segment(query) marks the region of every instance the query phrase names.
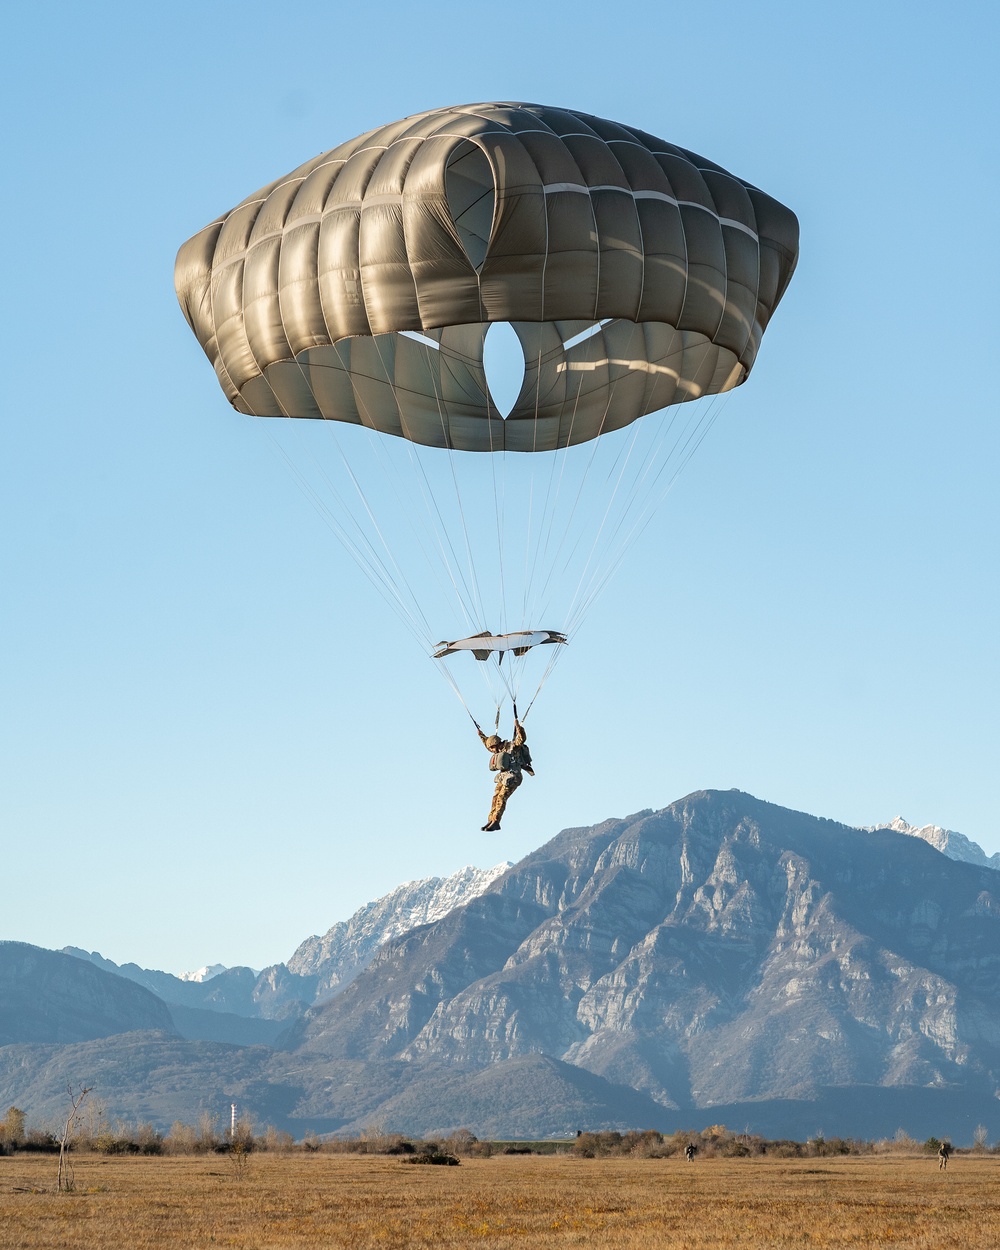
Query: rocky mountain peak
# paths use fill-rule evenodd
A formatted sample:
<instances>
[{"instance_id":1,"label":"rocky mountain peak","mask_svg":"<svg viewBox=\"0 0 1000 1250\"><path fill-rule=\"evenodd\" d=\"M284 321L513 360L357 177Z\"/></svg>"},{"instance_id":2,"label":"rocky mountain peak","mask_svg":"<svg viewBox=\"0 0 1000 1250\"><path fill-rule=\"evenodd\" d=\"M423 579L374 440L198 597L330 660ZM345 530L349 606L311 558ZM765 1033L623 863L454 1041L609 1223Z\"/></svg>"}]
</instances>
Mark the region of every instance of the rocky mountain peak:
<instances>
[{"instance_id":1,"label":"rocky mountain peak","mask_svg":"<svg viewBox=\"0 0 1000 1250\"><path fill-rule=\"evenodd\" d=\"M1000 870L1000 852L988 857L979 845L960 833L944 829L936 825L928 825L917 827L910 824L901 816L895 816L888 824L866 827L868 831L886 829L921 839L948 857L954 860Z\"/></svg>"},{"instance_id":2,"label":"rocky mountain peak","mask_svg":"<svg viewBox=\"0 0 1000 1250\"><path fill-rule=\"evenodd\" d=\"M1000 1084L1000 1020L986 990L1000 978L1000 955L991 874L952 870L898 830L863 831L761 802L739 792L704 791L659 810L562 833L444 918L385 945L375 960L332 1000L313 1009L296 1039L297 1053L474 1071L541 1053L637 1091L668 1107L814 1096L821 1088L843 1084L941 1086L976 1078L986 1087Z\"/></svg>"},{"instance_id":3,"label":"rocky mountain peak","mask_svg":"<svg viewBox=\"0 0 1000 1250\"><path fill-rule=\"evenodd\" d=\"M336 923L323 936L315 935L303 941L288 961L287 967L294 975L318 977L317 998L322 999L344 988L365 968L383 944L420 926L438 921L456 908L481 894L509 870L512 864L505 862L486 870L469 865L444 878L432 877L404 883L389 893L361 907L347 920Z\"/></svg>"}]
</instances>

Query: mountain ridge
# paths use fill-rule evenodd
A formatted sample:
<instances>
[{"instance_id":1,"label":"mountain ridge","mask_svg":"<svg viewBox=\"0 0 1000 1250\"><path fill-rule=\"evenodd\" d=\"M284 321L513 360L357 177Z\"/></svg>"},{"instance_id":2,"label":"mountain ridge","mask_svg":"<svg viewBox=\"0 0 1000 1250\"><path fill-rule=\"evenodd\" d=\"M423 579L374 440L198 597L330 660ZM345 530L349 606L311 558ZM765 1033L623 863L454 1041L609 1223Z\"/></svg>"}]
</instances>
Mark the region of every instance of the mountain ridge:
<instances>
[{"instance_id":1,"label":"mountain ridge","mask_svg":"<svg viewBox=\"0 0 1000 1250\"><path fill-rule=\"evenodd\" d=\"M175 1117L223 1092L291 1131L348 1131L376 1121L407 1132L430 1132L451 1118L476 1131L544 1136L566 1133L568 1116L586 1128L684 1126L724 1108L754 1108L758 1120L813 1133L820 1112L828 1126L850 1116L889 1135L901 1124L920 1134L933 1116L952 1117L942 1128L961 1141L1000 1089L1000 885L993 868L946 858L926 840L890 827L864 830L770 804L738 791L698 791L666 807L563 831L513 866L499 865L485 887L438 917L386 938L330 997L316 996L267 1049L133 1034L62 1047L32 1061L21 1047L0 1047L0 1102L25 1081L38 1099L70 1061L115 1074L117 1106L146 1107L152 1095L126 1075L141 1063L175 1090ZM303 975L276 964L275 994L286 976L300 986ZM187 1085L170 1075L189 1066Z\"/></svg>"},{"instance_id":2,"label":"mountain ridge","mask_svg":"<svg viewBox=\"0 0 1000 1250\"><path fill-rule=\"evenodd\" d=\"M135 1030L159 1030L175 1032L166 1004L148 990L66 954L15 941L4 940L0 942L0 1047L13 1043L74 1043Z\"/></svg>"},{"instance_id":3,"label":"mountain ridge","mask_svg":"<svg viewBox=\"0 0 1000 1250\"><path fill-rule=\"evenodd\" d=\"M461 1070L478 1069L529 1053L545 1053L645 1092L665 1106L704 1105L763 1097L803 1096L845 1081L925 1085L957 1084L974 1071L989 1085L1000 1071L1000 1022L985 993L1000 977L992 872L955 863L949 867L950 885L967 895L956 915L926 897L897 907L897 888L933 892L944 862L929 846L891 831L872 833L768 805L737 792L700 792L661 811L563 834L524 860L460 912L385 946L367 971L335 998L311 1010L295 1029L294 1050L333 1059L397 1057L408 1063L432 1058ZM775 1018L798 1045L775 1057ZM990 1055L977 1060L972 1034ZM673 904L660 920L660 899ZM948 943L961 958L948 963ZM860 871L866 855L875 871Z\"/></svg>"}]
</instances>

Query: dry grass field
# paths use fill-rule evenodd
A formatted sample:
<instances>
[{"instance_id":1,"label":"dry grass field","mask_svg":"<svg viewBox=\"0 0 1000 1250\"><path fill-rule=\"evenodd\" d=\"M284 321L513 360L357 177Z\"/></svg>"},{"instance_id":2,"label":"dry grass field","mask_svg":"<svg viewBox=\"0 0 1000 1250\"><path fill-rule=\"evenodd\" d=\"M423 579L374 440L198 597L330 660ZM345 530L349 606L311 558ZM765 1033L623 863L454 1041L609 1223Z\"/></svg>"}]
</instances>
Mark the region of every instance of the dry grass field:
<instances>
[{"instance_id":1,"label":"dry grass field","mask_svg":"<svg viewBox=\"0 0 1000 1250\"><path fill-rule=\"evenodd\" d=\"M501 1156L465 1159L459 1167L412 1166L392 1157L299 1153L250 1155L243 1170L226 1156L109 1158L94 1154L74 1158L75 1190L56 1193L56 1159L21 1154L0 1159L0 1250L139 1250L226 1247L248 1250L313 1248L482 1247L492 1248L595 1247L629 1250L801 1247L912 1247L927 1250L1000 1246L1000 1157L959 1155L943 1173L931 1156L780 1160L584 1159L568 1156Z\"/></svg>"}]
</instances>

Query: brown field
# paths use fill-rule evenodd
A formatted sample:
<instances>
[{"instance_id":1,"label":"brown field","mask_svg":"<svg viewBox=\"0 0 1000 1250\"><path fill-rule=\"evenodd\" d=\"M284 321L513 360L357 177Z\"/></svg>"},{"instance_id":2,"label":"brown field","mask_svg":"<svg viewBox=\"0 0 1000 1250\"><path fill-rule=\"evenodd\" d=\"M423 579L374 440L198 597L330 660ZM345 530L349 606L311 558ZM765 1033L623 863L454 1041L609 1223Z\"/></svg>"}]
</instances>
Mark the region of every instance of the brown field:
<instances>
[{"instance_id":1,"label":"brown field","mask_svg":"<svg viewBox=\"0 0 1000 1250\"><path fill-rule=\"evenodd\" d=\"M0 1250L64 1247L83 1250L148 1250L179 1247L289 1248L487 1247L491 1248L592 1247L650 1250L674 1246L692 1250L732 1247L914 1247L940 1249L1000 1246L1000 1159L988 1156L955 1156L947 1172L938 1172L936 1159L892 1156L782 1160L584 1159L568 1156L503 1156L464 1159L459 1167L415 1166L387 1156L251 1154L242 1172L228 1156L107 1158L98 1154L74 1157L75 1191L56 1193L56 1159L21 1154L0 1159Z\"/></svg>"}]
</instances>

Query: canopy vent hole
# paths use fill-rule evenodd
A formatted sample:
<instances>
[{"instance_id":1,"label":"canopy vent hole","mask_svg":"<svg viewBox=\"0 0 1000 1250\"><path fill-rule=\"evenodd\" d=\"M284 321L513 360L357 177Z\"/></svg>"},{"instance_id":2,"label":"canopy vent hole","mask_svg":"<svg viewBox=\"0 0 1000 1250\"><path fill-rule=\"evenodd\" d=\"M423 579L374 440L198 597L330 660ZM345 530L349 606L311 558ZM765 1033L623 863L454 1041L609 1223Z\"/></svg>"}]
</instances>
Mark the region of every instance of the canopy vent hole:
<instances>
[{"instance_id":1,"label":"canopy vent hole","mask_svg":"<svg viewBox=\"0 0 1000 1250\"><path fill-rule=\"evenodd\" d=\"M500 416L506 419L515 406L523 384L525 372L525 360L522 345L513 327L507 322L497 322L490 325L484 339L483 352L483 365L493 405Z\"/></svg>"}]
</instances>

